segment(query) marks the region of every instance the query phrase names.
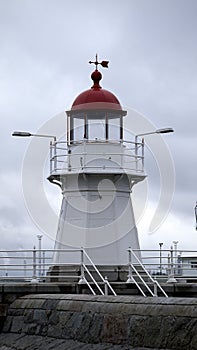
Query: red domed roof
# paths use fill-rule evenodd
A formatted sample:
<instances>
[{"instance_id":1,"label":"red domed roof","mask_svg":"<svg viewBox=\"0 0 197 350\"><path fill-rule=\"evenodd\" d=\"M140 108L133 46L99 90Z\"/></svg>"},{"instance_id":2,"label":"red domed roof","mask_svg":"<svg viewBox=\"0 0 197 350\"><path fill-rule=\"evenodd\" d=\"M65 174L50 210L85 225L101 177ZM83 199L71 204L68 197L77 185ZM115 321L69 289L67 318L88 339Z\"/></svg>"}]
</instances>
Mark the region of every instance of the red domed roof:
<instances>
[{"instance_id":1,"label":"red domed roof","mask_svg":"<svg viewBox=\"0 0 197 350\"><path fill-rule=\"evenodd\" d=\"M107 90L103 89L102 88L99 84L99 82L102 78L102 75L97 69L92 73L91 77L94 83L92 87L90 89L83 92L74 100L71 110L88 109L103 109L122 110L121 106L118 100L114 94Z\"/></svg>"}]
</instances>

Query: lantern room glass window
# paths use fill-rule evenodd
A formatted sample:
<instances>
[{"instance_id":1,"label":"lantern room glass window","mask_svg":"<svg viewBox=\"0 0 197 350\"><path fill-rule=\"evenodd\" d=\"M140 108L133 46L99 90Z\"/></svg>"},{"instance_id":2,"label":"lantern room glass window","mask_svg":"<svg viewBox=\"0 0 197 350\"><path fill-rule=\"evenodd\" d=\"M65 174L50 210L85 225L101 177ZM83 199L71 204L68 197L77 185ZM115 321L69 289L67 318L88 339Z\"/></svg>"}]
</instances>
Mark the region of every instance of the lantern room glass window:
<instances>
[{"instance_id":1,"label":"lantern room glass window","mask_svg":"<svg viewBox=\"0 0 197 350\"><path fill-rule=\"evenodd\" d=\"M71 141L79 141L83 139L84 137L84 120L85 114L83 113L78 113L71 117L70 122L70 137Z\"/></svg>"},{"instance_id":2,"label":"lantern room glass window","mask_svg":"<svg viewBox=\"0 0 197 350\"><path fill-rule=\"evenodd\" d=\"M122 116L118 115L114 113L107 113L108 125L108 139L110 140L114 140L119 141L121 138L122 140Z\"/></svg>"},{"instance_id":3,"label":"lantern room glass window","mask_svg":"<svg viewBox=\"0 0 197 350\"><path fill-rule=\"evenodd\" d=\"M91 140L105 140L106 138L106 114L103 112L90 112L88 113L87 114L87 129L88 139Z\"/></svg>"},{"instance_id":4,"label":"lantern room glass window","mask_svg":"<svg viewBox=\"0 0 197 350\"><path fill-rule=\"evenodd\" d=\"M123 139L123 127L122 125L123 121L123 117L121 114L117 113L102 111L90 111L86 112L74 113L70 117L70 142L76 142L80 141L84 139L89 140L98 140L104 141L106 140L119 141Z\"/></svg>"}]
</instances>

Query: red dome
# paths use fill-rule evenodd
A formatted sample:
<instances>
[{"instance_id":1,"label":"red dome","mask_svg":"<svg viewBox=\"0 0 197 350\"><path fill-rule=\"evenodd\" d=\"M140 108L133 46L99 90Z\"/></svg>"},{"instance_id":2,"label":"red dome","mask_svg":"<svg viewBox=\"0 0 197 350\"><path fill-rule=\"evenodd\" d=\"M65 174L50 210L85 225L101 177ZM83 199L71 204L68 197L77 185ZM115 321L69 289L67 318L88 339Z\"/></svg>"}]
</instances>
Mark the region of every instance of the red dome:
<instances>
[{"instance_id":1,"label":"red dome","mask_svg":"<svg viewBox=\"0 0 197 350\"><path fill-rule=\"evenodd\" d=\"M96 70L92 73L91 77L94 83L91 89L85 91L80 94L73 102L71 110L88 109L107 109L118 110L122 110L121 106L118 100L115 95L108 91L104 89L99 85L99 81L100 81L102 77L101 73L97 70Z\"/></svg>"}]
</instances>

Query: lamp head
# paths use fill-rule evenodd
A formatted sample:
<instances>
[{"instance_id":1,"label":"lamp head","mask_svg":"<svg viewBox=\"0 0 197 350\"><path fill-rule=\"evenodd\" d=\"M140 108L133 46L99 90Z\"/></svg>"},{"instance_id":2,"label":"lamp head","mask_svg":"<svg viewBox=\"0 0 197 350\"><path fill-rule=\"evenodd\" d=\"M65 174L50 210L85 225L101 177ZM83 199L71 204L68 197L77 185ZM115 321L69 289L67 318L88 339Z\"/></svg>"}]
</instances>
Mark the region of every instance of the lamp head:
<instances>
[{"instance_id":1,"label":"lamp head","mask_svg":"<svg viewBox=\"0 0 197 350\"><path fill-rule=\"evenodd\" d=\"M171 128L164 128L156 130L156 133L160 134L165 133L170 133L175 131Z\"/></svg>"},{"instance_id":2,"label":"lamp head","mask_svg":"<svg viewBox=\"0 0 197 350\"><path fill-rule=\"evenodd\" d=\"M28 137L32 136L32 134L28 132L16 131L15 130L12 134L12 136L23 137Z\"/></svg>"}]
</instances>

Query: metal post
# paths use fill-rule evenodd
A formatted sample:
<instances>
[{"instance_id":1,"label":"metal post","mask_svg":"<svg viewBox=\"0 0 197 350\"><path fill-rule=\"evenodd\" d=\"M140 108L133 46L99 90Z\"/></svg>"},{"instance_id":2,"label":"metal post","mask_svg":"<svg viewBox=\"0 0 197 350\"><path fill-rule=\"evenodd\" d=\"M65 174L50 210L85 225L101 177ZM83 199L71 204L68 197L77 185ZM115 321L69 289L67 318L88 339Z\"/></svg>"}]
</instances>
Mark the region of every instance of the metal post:
<instances>
[{"instance_id":1,"label":"metal post","mask_svg":"<svg viewBox=\"0 0 197 350\"><path fill-rule=\"evenodd\" d=\"M136 172L138 169L138 136L135 136L135 153L136 167Z\"/></svg>"},{"instance_id":2,"label":"metal post","mask_svg":"<svg viewBox=\"0 0 197 350\"><path fill-rule=\"evenodd\" d=\"M38 261L39 265L39 269L38 274L39 278L41 278L41 273L42 275L41 271L42 267L42 260L41 253L42 255L41 249L41 245L42 235L37 235L38 241L39 247L38 245L39 253Z\"/></svg>"},{"instance_id":3,"label":"metal post","mask_svg":"<svg viewBox=\"0 0 197 350\"><path fill-rule=\"evenodd\" d=\"M154 280L154 292L153 292L155 297L159 296L158 295L157 284L157 282L158 281Z\"/></svg>"},{"instance_id":4,"label":"metal post","mask_svg":"<svg viewBox=\"0 0 197 350\"><path fill-rule=\"evenodd\" d=\"M169 277L167 281L167 283L176 283L177 281L174 276L174 268L173 253L173 248L171 245L170 254L170 273Z\"/></svg>"},{"instance_id":5,"label":"metal post","mask_svg":"<svg viewBox=\"0 0 197 350\"><path fill-rule=\"evenodd\" d=\"M160 275L162 275L162 249L163 243L159 243L160 249L160 265L159 269L160 271Z\"/></svg>"},{"instance_id":6,"label":"metal post","mask_svg":"<svg viewBox=\"0 0 197 350\"><path fill-rule=\"evenodd\" d=\"M177 264L178 266L177 255L177 247L178 241L173 241L174 247L174 254L175 252L174 257L174 264L175 268L174 266L174 272L176 276L178 268Z\"/></svg>"},{"instance_id":7,"label":"metal post","mask_svg":"<svg viewBox=\"0 0 197 350\"><path fill-rule=\"evenodd\" d=\"M168 274L168 279L170 275L170 253L168 253L168 270L167 268Z\"/></svg>"},{"instance_id":8,"label":"metal post","mask_svg":"<svg viewBox=\"0 0 197 350\"><path fill-rule=\"evenodd\" d=\"M38 283L38 280L36 274L36 248L34 245L33 250L33 274L32 278L31 283Z\"/></svg>"},{"instance_id":9,"label":"metal post","mask_svg":"<svg viewBox=\"0 0 197 350\"><path fill-rule=\"evenodd\" d=\"M44 278L45 274L45 253L43 250L43 270L42 275Z\"/></svg>"},{"instance_id":10,"label":"metal post","mask_svg":"<svg viewBox=\"0 0 197 350\"><path fill-rule=\"evenodd\" d=\"M26 272L27 268L26 263L26 259L24 259L24 279L26 279Z\"/></svg>"},{"instance_id":11,"label":"metal post","mask_svg":"<svg viewBox=\"0 0 197 350\"><path fill-rule=\"evenodd\" d=\"M181 256L181 252L179 252L179 255L177 257L177 272L179 276L182 275L182 265Z\"/></svg>"},{"instance_id":12,"label":"metal post","mask_svg":"<svg viewBox=\"0 0 197 350\"><path fill-rule=\"evenodd\" d=\"M71 149L69 147L68 149L68 171L71 171L71 156L70 158L71 153Z\"/></svg>"},{"instance_id":13,"label":"metal post","mask_svg":"<svg viewBox=\"0 0 197 350\"><path fill-rule=\"evenodd\" d=\"M52 141L50 141L50 174L52 174L53 166L52 168L53 160L52 147Z\"/></svg>"},{"instance_id":14,"label":"metal post","mask_svg":"<svg viewBox=\"0 0 197 350\"><path fill-rule=\"evenodd\" d=\"M124 153L123 148L123 141L121 138L120 144L121 148L120 161L120 165L122 169L124 165L124 158L123 160L124 155L123 151Z\"/></svg>"},{"instance_id":15,"label":"metal post","mask_svg":"<svg viewBox=\"0 0 197 350\"><path fill-rule=\"evenodd\" d=\"M108 295L108 279L106 275L105 277L105 281L104 290L104 294L107 295Z\"/></svg>"},{"instance_id":16,"label":"metal post","mask_svg":"<svg viewBox=\"0 0 197 350\"><path fill-rule=\"evenodd\" d=\"M81 274L80 279L78 283L79 284L83 284L87 283L85 281L85 277L84 262L84 252L82 247L81 250L81 265L80 263L81 267Z\"/></svg>"},{"instance_id":17,"label":"metal post","mask_svg":"<svg viewBox=\"0 0 197 350\"><path fill-rule=\"evenodd\" d=\"M57 168L57 153L56 142L55 140L53 144L54 150L54 169L56 172Z\"/></svg>"},{"instance_id":18,"label":"metal post","mask_svg":"<svg viewBox=\"0 0 197 350\"><path fill-rule=\"evenodd\" d=\"M127 283L133 283L134 281L133 282L132 269L132 256L131 249L129 246L128 251L129 258L128 261L129 259L128 264L128 278L126 282Z\"/></svg>"},{"instance_id":19,"label":"metal post","mask_svg":"<svg viewBox=\"0 0 197 350\"><path fill-rule=\"evenodd\" d=\"M144 138L142 138L142 171L144 171Z\"/></svg>"}]
</instances>

